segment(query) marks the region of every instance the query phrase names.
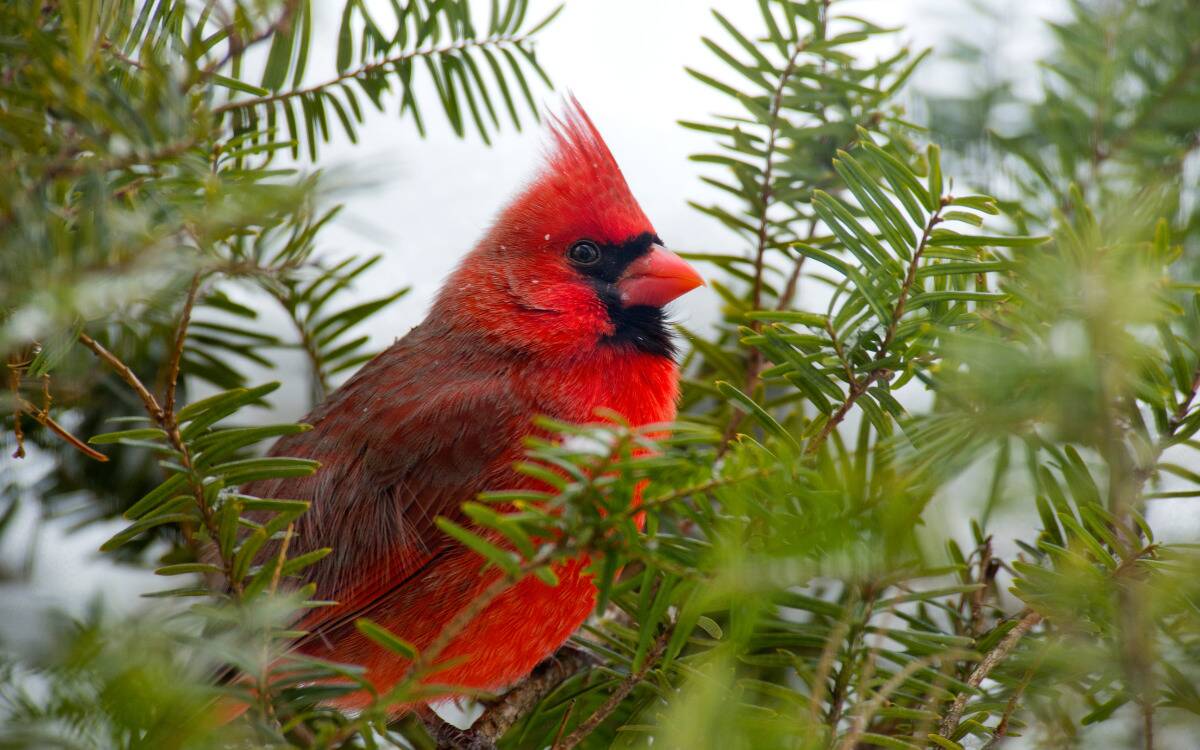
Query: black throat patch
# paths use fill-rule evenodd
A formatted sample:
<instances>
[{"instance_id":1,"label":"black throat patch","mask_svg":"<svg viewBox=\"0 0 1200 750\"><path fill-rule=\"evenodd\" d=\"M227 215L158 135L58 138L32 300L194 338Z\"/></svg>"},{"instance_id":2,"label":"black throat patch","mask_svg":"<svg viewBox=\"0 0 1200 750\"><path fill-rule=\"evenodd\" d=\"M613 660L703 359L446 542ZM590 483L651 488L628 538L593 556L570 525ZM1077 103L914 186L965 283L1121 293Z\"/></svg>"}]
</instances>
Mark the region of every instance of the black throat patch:
<instances>
[{"instance_id":1,"label":"black throat patch","mask_svg":"<svg viewBox=\"0 0 1200 750\"><path fill-rule=\"evenodd\" d=\"M649 252L652 244L661 244L661 239L646 231L620 244L597 244L601 253L600 260L593 265L576 267L577 271L588 279L605 305L615 331L603 341L607 344L632 347L640 351L673 359L677 350L666 316L661 308L649 306L623 307L616 284L631 263Z\"/></svg>"}]
</instances>

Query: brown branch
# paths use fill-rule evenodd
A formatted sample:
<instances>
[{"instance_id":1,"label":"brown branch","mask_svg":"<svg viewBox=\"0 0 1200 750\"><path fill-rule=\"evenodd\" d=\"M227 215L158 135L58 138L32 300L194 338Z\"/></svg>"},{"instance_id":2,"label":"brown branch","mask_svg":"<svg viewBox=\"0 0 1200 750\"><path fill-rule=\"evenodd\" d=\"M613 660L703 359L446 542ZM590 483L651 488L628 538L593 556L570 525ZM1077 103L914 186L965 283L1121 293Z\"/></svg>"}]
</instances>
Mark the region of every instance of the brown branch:
<instances>
[{"instance_id":1,"label":"brown branch","mask_svg":"<svg viewBox=\"0 0 1200 750\"><path fill-rule=\"evenodd\" d=\"M778 146L779 119L785 87L796 68L796 61L807 46L807 41L802 41L797 44L780 75L779 82L773 93L768 126L768 138L764 154L765 163L759 201L761 208L756 234L756 240L751 308L756 311L761 305L765 257L769 244L769 221L768 214L773 196L774 156ZM762 367L762 355L758 348L750 347L745 392L752 397L752 393L760 378ZM724 451L745 415L745 411L735 410L723 437L721 450ZM753 320L750 327L755 331L761 330L761 321Z\"/></svg>"},{"instance_id":2,"label":"brown branch","mask_svg":"<svg viewBox=\"0 0 1200 750\"><path fill-rule=\"evenodd\" d=\"M17 446L15 452L11 455L15 459L23 459L26 455L24 444L24 435L21 420L22 407L20 401L20 389L22 372L29 362L22 362L20 357L13 355L8 364L8 384L12 394L13 404L13 417L15 441Z\"/></svg>"},{"instance_id":3,"label":"brown branch","mask_svg":"<svg viewBox=\"0 0 1200 750\"><path fill-rule=\"evenodd\" d=\"M967 683L974 688L978 687L993 669L1011 653L1018 643L1042 618L1041 614L1029 610L997 646L988 653L968 678ZM943 721L939 735L949 739L958 725L971 694L964 691L958 695Z\"/></svg>"},{"instance_id":4,"label":"brown branch","mask_svg":"<svg viewBox=\"0 0 1200 750\"><path fill-rule=\"evenodd\" d=\"M188 483L202 520L211 537L210 543L217 552L217 558L221 561L225 578L231 590L240 598L243 590L241 580L234 576L232 557L222 554L219 543L219 524L205 498L205 488L194 476L190 452L180 433L174 412L165 412L150 391L124 362L84 332L80 332L79 341L113 369L140 397L148 414L158 426L164 430L172 447L179 455L180 464L188 474ZM181 329L186 330L187 319L181 319ZM190 306L186 310L190 315Z\"/></svg>"},{"instance_id":5,"label":"brown branch","mask_svg":"<svg viewBox=\"0 0 1200 750\"><path fill-rule=\"evenodd\" d=\"M163 412L173 421L176 402L177 382L190 319L202 278L198 272L193 277L187 294L177 327L173 348L167 369Z\"/></svg>"},{"instance_id":6,"label":"brown branch","mask_svg":"<svg viewBox=\"0 0 1200 750\"><path fill-rule=\"evenodd\" d=\"M1010 697L998 723L993 731L992 736L982 750L994 750L1007 735L1011 719L1019 705L1023 693L1031 682L1036 670L1031 667L1027 672Z\"/></svg>"},{"instance_id":7,"label":"brown branch","mask_svg":"<svg viewBox=\"0 0 1200 750\"><path fill-rule=\"evenodd\" d=\"M141 62L126 55L115 45L109 40L105 38L100 40L100 46L116 59L124 64L134 67L140 70L144 70L144 66Z\"/></svg>"},{"instance_id":8,"label":"brown branch","mask_svg":"<svg viewBox=\"0 0 1200 750\"><path fill-rule=\"evenodd\" d=\"M781 311L790 306L796 292L802 270L807 256L799 255L793 264L793 268L788 278L786 285L777 302L776 310ZM815 235L818 223L817 218L811 218L809 228L803 242L810 243Z\"/></svg>"},{"instance_id":9,"label":"brown branch","mask_svg":"<svg viewBox=\"0 0 1200 750\"><path fill-rule=\"evenodd\" d=\"M669 627L659 636L649 652L641 669L625 678L603 704L584 721L579 724L567 737L554 745L552 750L571 750L581 742L616 710L624 700L642 681L649 672L658 662L673 631L673 627Z\"/></svg>"},{"instance_id":10,"label":"brown branch","mask_svg":"<svg viewBox=\"0 0 1200 750\"><path fill-rule=\"evenodd\" d=\"M164 418L164 413L155 397L150 391L124 362L84 332L80 332L79 341L113 369L121 379L125 381L134 391L142 401L148 414L157 422L161 424Z\"/></svg>"},{"instance_id":11,"label":"brown branch","mask_svg":"<svg viewBox=\"0 0 1200 750\"><path fill-rule=\"evenodd\" d=\"M827 717L827 725L836 727L841 720L849 690L849 683L854 662L857 658L854 652L857 643L866 633L871 621L879 593L886 588L887 584L878 584L874 581L869 581L862 586L861 599L864 605L860 623L850 623L850 634L847 651L847 660L842 661L839 665ZM848 613L852 613L853 609L847 609Z\"/></svg>"},{"instance_id":12,"label":"brown branch","mask_svg":"<svg viewBox=\"0 0 1200 750\"><path fill-rule=\"evenodd\" d=\"M849 630L853 615L852 600L848 600L844 607L843 617L839 621L825 642L818 662L817 669L810 692L810 715L814 724L820 722L820 708L825 699L826 685L833 670L833 664L837 656L838 649Z\"/></svg>"},{"instance_id":13,"label":"brown branch","mask_svg":"<svg viewBox=\"0 0 1200 750\"><path fill-rule=\"evenodd\" d=\"M1192 404L1200 390L1200 367L1198 367L1194 373L1191 385L1190 390L1183 401L1179 405L1168 421L1168 431L1172 436L1187 416Z\"/></svg>"},{"instance_id":14,"label":"brown branch","mask_svg":"<svg viewBox=\"0 0 1200 750\"><path fill-rule=\"evenodd\" d=\"M324 370L324 365L319 348L304 320L299 314L299 310L281 289L271 285L269 292L276 300L287 314L297 332L301 349L309 360L310 374L309 398L312 405L322 400L331 389L331 385Z\"/></svg>"},{"instance_id":15,"label":"brown branch","mask_svg":"<svg viewBox=\"0 0 1200 750\"><path fill-rule=\"evenodd\" d=\"M757 245L755 251L755 269L752 299L752 309L758 309L760 305L766 252L769 240L769 219L768 214L773 197L774 156L777 149L779 132L779 119L786 87L796 68L796 62L807 46L807 42L803 41L797 44L780 75L779 81L773 93L768 126L768 138L764 153L765 163L759 201L761 208L757 230Z\"/></svg>"},{"instance_id":16,"label":"brown branch","mask_svg":"<svg viewBox=\"0 0 1200 750\"><path fill-rule=\"evenodd\" d=\"M88 457L104 463L109 460L107 456L95 450L73 435L51 417L48 413L23 398L17 397L17 413L25 413L29 415L42 426L48 429L70 445Z\"/></svg>"},{"instance_id":17,"label":"brown branch","mask_svg":"<svg viewBox=\"0 0 1200 750\"><path fill-rule=\"evenodd\" d=\"M866 731L871 719L884 705L890 696L900 689L904 682L921 670L927 668L940 658L945 659L953 659L959 656L959 652L949 651L913 660L891 676L880 688L871 699L867 701L856 711L852 727L838 746L838 750L854 750L859 739Z\"/></svg>"},{"instance_id":18,"label":"brown branch","mask_svg":"<svg viewBox=\"0 0 1200 750\"><path fill-rule=\"evenodd\" d=\"M235 33L237 29L236 25L231 19L227 22L224 29L228 34L229 42L226 53L220 58L212 62L200 71L187 82L185 89L189 88L198 81L204 81L211 77L227 63L235 57L241 57L250 48L273 37L278 33L286 30L290 27L297 5L297 0L287 0L277 20L248 39L243 39Z\"/></svg>"},{"instance_id":19,"label":"brown branch","mask_svg":"<svg viewBox=\"0 0 1200 750\"><path fill-rule=\"evenodd\" d=\"M800 255L795 261L784 288L780 295L776 305L776 310L784 310L790 306L795 295L800 276L807 256Z\"/></svg>"}]
</instances>

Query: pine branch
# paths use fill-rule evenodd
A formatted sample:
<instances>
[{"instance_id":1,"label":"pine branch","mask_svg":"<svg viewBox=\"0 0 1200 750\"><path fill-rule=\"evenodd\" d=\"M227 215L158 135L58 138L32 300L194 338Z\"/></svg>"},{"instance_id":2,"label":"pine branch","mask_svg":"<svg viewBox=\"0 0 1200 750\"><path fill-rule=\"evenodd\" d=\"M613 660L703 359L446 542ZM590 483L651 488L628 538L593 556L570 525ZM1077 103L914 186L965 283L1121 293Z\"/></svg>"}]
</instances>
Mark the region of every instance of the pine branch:
<instances>
[{"instance_id":1,"label":"pine branch","mask_svg":"<svg viewBox=\"0 0 1200 750\"><path fill-rule=\"evenodd\" d=\"M102 462L109 462L109 457L95 450L69 432L66 428L53 419L47 411L35 405L23 398L16 397L17 414L24 413L30 416L41 425L52 432L65 442L87 457ZM14 454L14 458L24 457L23 450L20 446L20 434L18 430L18 454ZM13 417L19 426L19 416Z\"/></svg>"},{"instance_id":2,"label":"pine branch","mask_svg":"<svg viewBox=\"0 0 1200 750\"><path fill-rule=\"evenodd\" d=\"M814 454L833 431L843 420L857 401L876 382L891 375L887 369L879 365L890 353L889 349L905 311L905 306L915 283L920 261L928 245L932 231L942 220L942 212L951 201L948 197L942 196L939 201L938 208L926 222L922 236L915 250L904 279L883 338L873 358L875 365L865 377L852 381L844 401L825 423L820 431L809 443L804 452Z\"/></svg>"},{"instance_id":3,"label":"pine branch","mask_svg":"<svg viewBox=\"0 0 1200 750\"><path fill-rule=\"evenodd\" d=\"M626 677L604 703L568 735L554 745L553 750L571 750L583 741L618 708L627 696L644 680L646 676L657 664L663 653L674 628L669 626L657 639L647 655L642 668Z\"/></svg>"},{"instance_id":4,"label":"pine branch","mask_svg":"<svg viewBox=\"0 0 1200 750\"><path fill-rule=\"evenodd\" d=\"M479 39L463 39L447 45L423 48L402 53L349 70L332 79L303 88L290 90L257 97L229 102L214 108L213 114L219 116L229 112L273 104L294 98L312 95L352 79L357 79L396 65L408 60L440 56L470 49L496 47L508 44L519 45L531 39L531 34L514 35L510 34L501 34Z\"/></svg>"},{"instance_id":5,"label":"pine branch","mask_svg":"<svg viewBox=\"0 0 1200 750\"><path fill-rule=\"evenodd\" d=\"M166 371L165 396L163 410L165 414L174 415L177 395L177 385L183 353L186 341L188 327L201 282L201 273L195 273L186 294L175 337L170 359L169 358Z\"/></svg>"},{"instance_id":6,"label":"pine branch","mask_svg":"<svg viewBox=\"0 0 1200 750\"><path fill-rule=\"evenodd\" d=\"M761 206L756 233L756 239L753 286L752 291L752 309L760 309L765 256L769 243L769 219L768 215L773 199L773 183L776 152L780 126L780 116L782 109L784 92L796 68L796 63L799 57L807 48L807 38L797 43L780 74L778 83L772 94L767 142L764 153L764 169L759 199ZM751 326L759 324L755 321Z\"/></svg>"},{"instance_id":7,"label":"pine branch","mask_svg":"<svg viewBox=\"0 0 1200 750\"><path fill-rule=\"evenodd\" d=\"M990 672L1008 656L1026 634L1043 619L1037 611L1027 611L1022 618L995 648L991 650L977 666L967 680L967 684L974 688L979 687ZM971 694L964 691L958 695L944 719L940 731L940 736L950 739L957 727Z\"/></svg>"},{"instance_id":8,"label":"pine branch","mask_svg":"<svg viewBox=\"0 0 1200 750\"><path fill-rule=\"evenodd\" d=\"M223 554L218 541L220 535L217 520L205 497L205 488L195 475L190 449L183 440L179 431L176 414L166 412L159 404L156 398L124 362L84 332L80 332L79 341L115 371L141 399L148 415L166 434L170 444L179 455L179 460L186 474L196 507L210 535L210 543L221 563L227 584L237 597L242 595L242 581L234 574L232 557ZM180 318L180 332L176 337L176 346L181 348L186 338L186 329L189 318ZM191 306L185 304L185 313L190 316ZM173 352L171 357L176 358L180 355Z\"/></svg>"},{"instance_id":9,"label":"pine branch","mask_svg":"<svg viewBox=\"0 0 1200 750\"><path fill-rule=\"evenodd\" d=\"M772 204L775 157L778 142L784 91L796 68L796 62L807 47L807 39L798 42L780 74L778 83L772 94L767 143L764 155L764 169L759 197L761 208L759 213L754 252L754 270L751 297L751 310L758 310L761 306L761 300L766 253L769 247L769 210ZM749 352L744 392L752 394L759 381L763 364L762 354L758 348L752 347ZM745 411L736 410L725 432L724 445L732 439L745 416ZM800 264L796 263L793 280L789 286L793 286L799 274ZM757 332L761 327L761 321L753 320L750 327Z\"/></svg>"}]
</instances>

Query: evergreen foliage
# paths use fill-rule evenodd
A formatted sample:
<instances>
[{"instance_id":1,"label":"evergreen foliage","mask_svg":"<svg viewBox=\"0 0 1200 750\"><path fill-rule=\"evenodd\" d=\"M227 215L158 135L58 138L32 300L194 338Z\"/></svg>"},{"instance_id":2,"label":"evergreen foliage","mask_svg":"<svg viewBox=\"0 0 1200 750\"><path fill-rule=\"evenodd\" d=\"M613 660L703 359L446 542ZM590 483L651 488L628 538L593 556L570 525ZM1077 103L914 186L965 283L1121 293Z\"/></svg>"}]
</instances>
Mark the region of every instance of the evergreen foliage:
<instances>
[{"instance_id":1,"label":"evergreen foliage","mask_svg":"<svg viewBox=\"0 0 1200 750\"><path fill-rule=\"evenodd\" d=\"M1030 747L1185 747L1200 729L1200 546L1159 540L1145 516L1154 503L1200 497L1200 347L1196 199L1183 179L1200 146L1200 22L1191 3L1075 2L1055 30L1043 100L1026 103L1022 130L987 136L991 105L1008 97L1004 82L980 83L979 99L927 100L931 130L907 120L911 76L926 53L866 61L860 45L893 33L829 1L760 0L759 24L741 29L719 14L709 63L688 73L728 98L723 112L682 126L711 135L712 148L695 156L718 199L694 207L735 232L742 246L688 257L711 265L723 313L715 332L688 330L680 422L637 428L602 413L594 425L542 424L564 440L534 441L519 469L555 489L547 494L501 488L463 502L468 525L438 524L505 574L472 605L477 608L527 574L554 582L553 563L587 553L600 593L596 614L571 641L590 666L517 686L526 702L488 700L479 728L501 748L999 748L1022 734ZM3 430L19 455L27 444L53 464L33 492L49 513L74 507L81 525L119 516L127 523L102 549L171 579L138 618L61 620L42 653L7 653L0 676L0 747L434 747L427 725L388 707L422 700L439 644L417 654L401 634L360 619L362 633L414 662L409 676L358 714L334 710L322 701L364 687L361 668L287 653L295 612L322 604L285 583L330 550L288 555L288 542L307 499L248 497L237 488L252 480L320 471L312 461L260 455L266 441L308 428L254 418L278 385L248 383L249 366L273 367L282 346L303 352L314 401L371 356L361 325L405 292L361 300L352 286L379 258L327 254L318 239L331 218L320 175L283 164L282 151L318 162L319 144L339 128L352 138L368 103L433 128L413 81L428 78L449 126L460 137L537 119L534 41L554 18L528 19L527 1L397 0L385 25L359 0L344 2L334 79L313 84L306 75L312 16L309 3L46 0L0 6L0 354L6 359ZM252 287L279 304L296 331L266 334L237 292ZM0 534L30 493L0 479ZM1009 178L985 196L981 152ZM245 704L244 717L221 724L213 706ZM214 676L231 667L248 679L223 685ZM257 45L268 51L259 71L245 57ZM271 542L280 551L264 564L256 554Z\"/></svg>"}]
</instances>

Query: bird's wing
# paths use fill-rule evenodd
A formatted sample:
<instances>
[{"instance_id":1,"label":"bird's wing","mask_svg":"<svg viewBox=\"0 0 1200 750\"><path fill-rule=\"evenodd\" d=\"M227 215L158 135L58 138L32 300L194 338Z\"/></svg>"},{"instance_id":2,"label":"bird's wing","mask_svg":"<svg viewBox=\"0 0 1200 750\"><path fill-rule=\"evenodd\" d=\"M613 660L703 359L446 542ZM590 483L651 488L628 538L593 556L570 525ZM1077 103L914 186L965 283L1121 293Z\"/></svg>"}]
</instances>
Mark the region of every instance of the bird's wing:
<instances>
[{"instance_id":1,"label":"bird's wing","mask_svg":"<svg viewBox=\"0 0 1200 750\"><path fill-rule=\"evenodd\" d=\"M522 455L522 438L530 432L536 408L524 395L512 367L477 361L450 340L440 340L418 329L370 363L307 418L313 430L281 439L271 453L318 460L322 467L312 476L253 483L244 489L255 496L307 499L313 504L297 524L291 554L332 546L333 553L304 571L304 582L316 583L318 597L339 603L310 611L298 625L316 637L367 612L374 601L416 575L456 546L433 522L439 515L458 518L460 505L483 490L512 486L517 478L510 465Z\"/></svg>"}]
</instances>

